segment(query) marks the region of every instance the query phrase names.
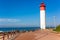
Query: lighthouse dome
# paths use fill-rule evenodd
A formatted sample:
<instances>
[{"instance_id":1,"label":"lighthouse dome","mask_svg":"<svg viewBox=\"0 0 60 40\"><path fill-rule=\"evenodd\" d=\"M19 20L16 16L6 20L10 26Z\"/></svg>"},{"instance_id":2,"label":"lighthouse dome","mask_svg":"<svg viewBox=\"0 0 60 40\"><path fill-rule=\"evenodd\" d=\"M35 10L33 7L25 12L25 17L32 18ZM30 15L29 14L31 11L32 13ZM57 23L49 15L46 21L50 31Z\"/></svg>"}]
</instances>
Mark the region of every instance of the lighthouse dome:
<instances>
[{"instance_id":1,"label":"lighthouse dome","mask_svg":"<svg viewBox=\"0 0 60 40\"><path fill-rule=\"evenodd\" d=\"M40 6L41 7L45 7L45 5L43 1Z\"/></svg>"}]
</instances>

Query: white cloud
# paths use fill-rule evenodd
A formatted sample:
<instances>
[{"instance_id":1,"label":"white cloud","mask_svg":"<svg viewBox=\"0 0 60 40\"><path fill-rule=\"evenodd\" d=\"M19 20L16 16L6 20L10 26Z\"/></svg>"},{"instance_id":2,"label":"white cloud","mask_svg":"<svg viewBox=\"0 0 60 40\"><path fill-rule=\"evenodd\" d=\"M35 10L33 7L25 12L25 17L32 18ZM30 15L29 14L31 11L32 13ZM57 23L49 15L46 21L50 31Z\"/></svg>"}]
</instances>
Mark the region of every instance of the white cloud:
<instances>
[{"instance_id":1,"label":"white cloud","mask_svg":"<svg viewBox=\"0 0 60 40\"><path fill-rule=\"evenodd\" d=\"M5 18L1 19L0 17L0 22L20 22L22 20L18 19L3 19Z\"/></svg>"},{"instance_id":2,"label":"white cloud","mask_svg":"<svg viewBox=\"0 0 60 40\"><path fill-rule=\"evenodd\" d=\"M16 26L20 25L21 21L20 19L10 19L4 18L0 18L0 27L3 26L15 26L18 25Z\"/></svg>"}]
</instances>

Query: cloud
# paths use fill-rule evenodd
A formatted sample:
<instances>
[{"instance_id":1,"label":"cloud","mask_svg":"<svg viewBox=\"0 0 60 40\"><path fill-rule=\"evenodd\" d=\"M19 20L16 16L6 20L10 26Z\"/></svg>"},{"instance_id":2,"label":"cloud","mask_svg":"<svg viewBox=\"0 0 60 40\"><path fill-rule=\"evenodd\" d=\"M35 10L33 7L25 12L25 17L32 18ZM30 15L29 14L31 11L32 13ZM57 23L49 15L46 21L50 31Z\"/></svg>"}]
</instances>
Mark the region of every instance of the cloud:
<instances>
[{"instance_id":1,"label":"cloud","mask_svg":"<svg viewBox=\"0 0 60 40\"><path fill-rule=\"evenodd\" d=\"M12 19L4 18L0 18L0 27L3 26L16 26L20 25L21 21L20 19Z\"/></svg>"},{"instance_id":2,"label":"cloud","mask_svg":"<svg viewBox=\"0 0 60 40\"><path fill-rule=\"evenodd\" d=\"M0 22L20 22L22 20L18 19L3 19L5 18L1 19L0 17Z\"/></svg>"},{"instance_id":3,"label":"cloud","mask_svg":"<svg viewBox=\"0 0 60 40\"><path fill-rule=\"evenodd\" d=\"M19 22L21 20L17 19L8 19L8 22Z\"/></svg>"}]
</instances>

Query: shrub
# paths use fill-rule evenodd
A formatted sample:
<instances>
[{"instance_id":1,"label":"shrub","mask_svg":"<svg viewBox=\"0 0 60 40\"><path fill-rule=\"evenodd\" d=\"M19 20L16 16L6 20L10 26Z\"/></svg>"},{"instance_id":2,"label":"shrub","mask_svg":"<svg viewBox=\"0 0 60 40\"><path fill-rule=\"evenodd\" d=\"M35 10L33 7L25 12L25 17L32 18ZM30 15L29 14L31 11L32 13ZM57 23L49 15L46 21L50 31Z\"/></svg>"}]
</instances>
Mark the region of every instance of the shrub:
<instances>
[{"instance_id":1,"label":"shrub","mask_svg":"<svg viewBox=\"0 0 60 40\"><path fill-rule=\"evenodd\" d=\"M56 28L56 29L53 30L59 32L60 32L60 25L59 24Z\"/></svg>"}]
</instances>

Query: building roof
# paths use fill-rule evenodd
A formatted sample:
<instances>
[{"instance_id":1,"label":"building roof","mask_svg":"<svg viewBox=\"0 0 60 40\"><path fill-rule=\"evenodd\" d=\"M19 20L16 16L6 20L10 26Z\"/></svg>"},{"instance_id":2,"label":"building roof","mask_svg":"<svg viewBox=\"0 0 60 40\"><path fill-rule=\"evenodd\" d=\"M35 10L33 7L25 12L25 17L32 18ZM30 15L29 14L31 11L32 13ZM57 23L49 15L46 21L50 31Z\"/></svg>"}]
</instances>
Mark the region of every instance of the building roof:
<instances>
[{"instance_id":1,"label":"building roof","mask_svg":"<svg viewBox=\"0 0 60 40\"><path fill-rule=\"evenodd\" d=\"M45 7L45 5L43 1L40 6L41 7Z\"/></svg>"}]
</instances>

